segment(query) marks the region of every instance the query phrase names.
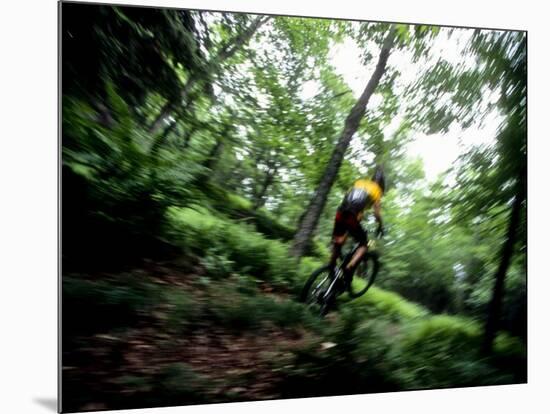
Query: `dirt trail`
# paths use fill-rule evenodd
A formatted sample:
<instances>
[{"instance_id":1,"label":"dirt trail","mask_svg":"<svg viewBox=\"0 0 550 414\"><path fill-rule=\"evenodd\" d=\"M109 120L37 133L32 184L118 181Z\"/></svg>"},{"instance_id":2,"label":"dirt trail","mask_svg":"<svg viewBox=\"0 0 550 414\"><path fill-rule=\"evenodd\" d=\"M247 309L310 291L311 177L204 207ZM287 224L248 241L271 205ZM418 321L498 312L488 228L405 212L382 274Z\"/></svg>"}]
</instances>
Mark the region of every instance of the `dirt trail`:
<instances>
[{"instance_id":1,"label":"dirt trail","mask_svg":"<svg viewBox=\"0 0 550 414\"><path fill-rule=\"evenodd\" d=\"M75 338L81 346L64 353L64 374L72 383L91 391L90 395L103 396L110 392L131 396L142 391L139 386L122 383L120 378L154 378L166 368L178 364L184 364L201 377L209 386L203 390L211 401L227 401L231 399L240 401L278 398L277 387L284 378L278 368L292 357L292 350L305 346L314 338L310 333L300 328L287 329L270 325L257 329L239 331L207 322L200 327L181 334L166 328L165 314L157 311L137 326L116 332L106 332ZM142 268L133 270L131 273L160 285L168 286L199 298L205 295L196 282L201 270L191 273L169 263L157 264L150 263ZM108 404L87 402L79 408L90 410L112 408ZM279 295L268 286L263 285L261 291L280 300L289 296L283 293ZM116 275L103 274L92 278L116 278ZM71 365L65 365L65 361L72 361Z\"/></svg>"}]
</instances>

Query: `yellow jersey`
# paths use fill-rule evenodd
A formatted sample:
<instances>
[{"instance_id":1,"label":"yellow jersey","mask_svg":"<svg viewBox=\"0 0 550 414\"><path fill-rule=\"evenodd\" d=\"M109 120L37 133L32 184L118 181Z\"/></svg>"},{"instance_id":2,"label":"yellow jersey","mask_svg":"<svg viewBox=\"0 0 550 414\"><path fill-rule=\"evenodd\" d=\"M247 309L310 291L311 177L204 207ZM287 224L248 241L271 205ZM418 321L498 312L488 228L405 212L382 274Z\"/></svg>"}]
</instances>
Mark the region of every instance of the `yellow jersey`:
<instances>
[{"instance_id":1,"label":"yellow jersey","mask_svg":"<svg viewBox=\"0 0 550 414\"><path fill-rule=\"evenodd\" d=\"M371 180L365 179L359 179L353 184L353 188L358 188L364 190L369 196L370 201L371 201L370 205L371 205L381 200L382 194L382 190L379 185L375 182Z\"/></svg>"},{"instance_id":2,"label":"yellow jersey","mask_svg":"<svg viewBox=\"0 0 550 414\"><path fill-rule=\"evenodd\" d=\"M380 201L382 194L382 190L376 182L366 179L360 179L356 181L347 193L342 204L342 208L357 214L362 212L366 209L372 207L372 205Z\"/></svg>"}]
</instances>

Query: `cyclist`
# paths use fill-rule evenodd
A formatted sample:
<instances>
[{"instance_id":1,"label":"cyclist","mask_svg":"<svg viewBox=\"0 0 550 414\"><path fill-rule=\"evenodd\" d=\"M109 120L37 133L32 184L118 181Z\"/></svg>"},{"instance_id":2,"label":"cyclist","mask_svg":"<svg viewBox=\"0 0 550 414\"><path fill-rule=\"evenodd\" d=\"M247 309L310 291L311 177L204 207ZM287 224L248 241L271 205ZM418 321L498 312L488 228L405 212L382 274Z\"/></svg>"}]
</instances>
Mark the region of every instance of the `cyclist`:
<instances>
[{"instance_id":1,"label":"cyclist","mask_svg":"<svg viewBox=\"0 0 550 414\"><path fill-rule=\"evenodd\" d=\"M330 263L333 272L337 260L341 253L341 248L350 233L360 246L344 270L344 278L345 284L339 288L345 289L350 282L356 266L364 255L367 253L367 246L368 238L367 233L360 223L366 210L373 206L374 215L378 225L376 232L377 237L383 235L384 233L380 208L380 201L385 189L385 179L383 170L381 166L377 166L372 179L360 179L355 182L352 187L345 195L342 202L338 208L336 213L332 238L332 253Z\"/></svg>"}]
</instances>

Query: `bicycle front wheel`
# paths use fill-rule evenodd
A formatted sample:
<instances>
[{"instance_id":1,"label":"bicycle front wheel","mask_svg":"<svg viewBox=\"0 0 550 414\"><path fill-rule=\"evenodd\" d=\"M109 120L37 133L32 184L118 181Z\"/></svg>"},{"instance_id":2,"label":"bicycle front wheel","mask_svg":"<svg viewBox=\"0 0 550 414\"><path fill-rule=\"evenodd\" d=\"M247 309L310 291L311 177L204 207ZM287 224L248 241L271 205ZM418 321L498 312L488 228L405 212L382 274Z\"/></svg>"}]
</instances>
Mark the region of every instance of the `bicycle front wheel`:
<instances>
[{"instance_id":1,"label":"bicycle front wheel","mask_svg":"<svg viewBox=\"0 0 550 414\"><path fill-rule=\"evenodd\" d=\"M305 283L301 293L300 300L309 307L317 310L321 316L325 315L327 313L333 294L326 295L327 292L331 285L332 279L330 273L330 266L327 265L314 271Z\"/></svg>"},{"instance_id":2,"label":"bicycle front wheel","mask_svg":"<svg viewBox=\"0 0 550 414\"><path fill-rule=\"evenodd\" d=\"M352 298L356 298L361 296L367 292L374 282L379 269L379 262L378 255L374 252L368 252L365 258L358 264L352 283L349 284L348 289L349 296Z\"/></svg>"}]
</instances>

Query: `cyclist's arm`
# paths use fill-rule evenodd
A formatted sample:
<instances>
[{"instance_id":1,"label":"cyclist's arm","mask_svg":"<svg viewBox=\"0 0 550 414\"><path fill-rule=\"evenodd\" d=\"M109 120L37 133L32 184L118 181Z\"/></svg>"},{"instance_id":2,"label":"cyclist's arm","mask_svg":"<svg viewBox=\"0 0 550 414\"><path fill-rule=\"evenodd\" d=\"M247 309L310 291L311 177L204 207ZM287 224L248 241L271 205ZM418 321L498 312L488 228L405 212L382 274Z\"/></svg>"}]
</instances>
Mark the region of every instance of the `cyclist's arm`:
<instances>
[{"instance_id":1,"label":"cyclist's arm","mask_svg":"<svg viewBox=\"0 0 550 414\"><path fill-rule=\"evenodd\" d=\"M376 220L379 226L382 226L381 206L381 205L380 201L376 201L373 206L374 214Z\"/></svg>"},{"instance_id":2,"label":"cyclist's arm","mask_svg":"<svg viewBox=\"0 0 550 414\"><path fill-rule=\"evenodd\" d=\"M374 215L376 220L378 224L377 235L379 237L384 235L384 231L381 213L381 209L380 200L373 205Z\"/></svg>"}]
</instances>

